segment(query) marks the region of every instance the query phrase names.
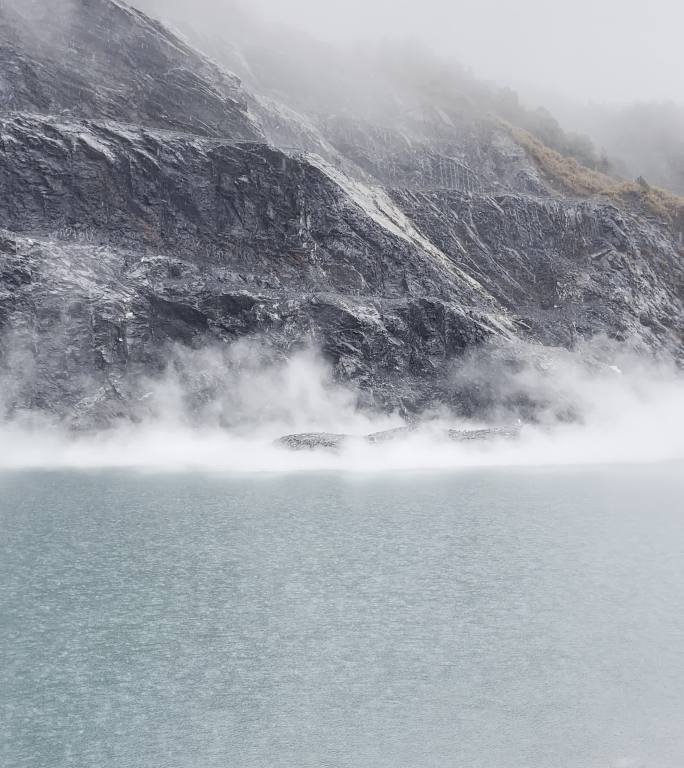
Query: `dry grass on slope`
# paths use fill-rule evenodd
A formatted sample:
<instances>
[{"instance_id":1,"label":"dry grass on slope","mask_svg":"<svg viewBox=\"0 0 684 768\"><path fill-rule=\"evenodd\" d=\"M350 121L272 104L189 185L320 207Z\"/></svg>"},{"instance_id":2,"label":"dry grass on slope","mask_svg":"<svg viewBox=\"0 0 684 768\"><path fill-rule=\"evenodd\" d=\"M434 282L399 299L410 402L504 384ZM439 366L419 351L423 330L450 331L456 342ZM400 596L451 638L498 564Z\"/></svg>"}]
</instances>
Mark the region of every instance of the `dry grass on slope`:
<instances>
[{"instance_id":1,"label":"dry grass on slope","mask_svg":"<svg viewBox=\"0 0 684 768\"><path fill-rule=\"evenodd\" d=\"M524 130L506 123L506 128L535 161L542 172L565 191L580 196L600 196L623 204L640 205L664 221L678 233L684 232L684 198L664 189L650 186L644 181L622 181L580 165L575 159L564 156L548 147Z\"/></svg>"}]
</instances>

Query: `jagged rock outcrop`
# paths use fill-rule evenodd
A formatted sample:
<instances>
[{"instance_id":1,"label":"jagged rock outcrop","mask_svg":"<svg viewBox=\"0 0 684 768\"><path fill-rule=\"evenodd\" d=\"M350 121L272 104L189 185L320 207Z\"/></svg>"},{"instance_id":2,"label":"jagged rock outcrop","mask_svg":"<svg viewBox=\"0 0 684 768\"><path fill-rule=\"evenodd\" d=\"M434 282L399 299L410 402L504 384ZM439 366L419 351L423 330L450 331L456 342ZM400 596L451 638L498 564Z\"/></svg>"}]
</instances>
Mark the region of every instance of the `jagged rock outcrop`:
<instances>
[{"instance_id":1,"label":"jagged rock outcrop","mask_svg":"<svg viewBox=\"0 0 684 768\"><path fill-rule=\"evenodd\" d=\"M154 127L203 136L229 137L234 140L263 140L264 136L249 114L239 78L219 67L167 30L162 24L119 0L5 0L0 7L0 110L67 116L78 119L109 119L140 126Z\"/></svg>"},{"instance_id":2,"label":"jagged rock outcrop","mask_svg":"<svg viewBox=\"0 0 684 768\"><path fill-rule=\"evenodd\" d=\"M487 339L535 341L570 346L579 338L601 333L682 355L682 246L664 223L604 202L563 198L550 189L524 150L492 121L455 121L440 109L389 129L354 118L305 116L266 95L248 92L238 78L141 13L116 0L72 0L60 30L43 25L51 4L37 0L0 6L0 365L5 370L4 407L39 409L85 425L132 415L136 379L163 371L169 343L196 347L260 334L279 355L313 342L331 362L337 378L358 385L368 406L415 411L435 403L459 404L445 371L456 356Z\"/></svg>"}]
</instances>

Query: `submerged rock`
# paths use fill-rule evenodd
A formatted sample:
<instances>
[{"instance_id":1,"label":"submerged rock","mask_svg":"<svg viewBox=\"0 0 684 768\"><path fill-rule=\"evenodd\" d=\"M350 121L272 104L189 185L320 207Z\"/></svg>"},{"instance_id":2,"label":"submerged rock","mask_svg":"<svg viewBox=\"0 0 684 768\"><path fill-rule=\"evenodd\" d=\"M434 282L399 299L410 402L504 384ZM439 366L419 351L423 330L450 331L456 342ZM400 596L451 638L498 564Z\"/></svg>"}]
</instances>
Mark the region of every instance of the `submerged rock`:
<instances>
[{"instance_id":1,"label":"submerged rock","mask_svg":"<svg viewBox=\"0 0 684 768\"><path fill-rule=\"evenodd\" d=\"M470 430L448 430L447 433L449 439L455 442L482 441L488 441L496 439L505 439L510 440L518 438L521 432L521 426L513 426L511 427L495 427Z\"/></svg>"},{"instance_id":2,"label":"submerged rock","mask_svg":"<svg viewBox=\"0 0 684 768\"><path fill-rule=\"evenodd\" d=\"M416 425L392 429L361 436L355 436L347 434L321 433L305 433L288 435L275 440L275 445L293 450L313 450L317 449L338 450L354 442L370 444L376 446L384 445L390 442L399 441L419 432L420 428ZM518 425L510 427L497 427L468 430L445 429L424 433L436 439L449 440L455 442L467 442L471 441L480 442L501 439L511 440L519 437L521 429Z\"/></svg>"},{"instance_id":3,"label":"submerged rock","mask_svg":"<svg viewBox=\"0 0 684 768\"><path fill-rule=\"evenodd\" d=\"M351 436L342 434L322 433L303 433L284 436L275 441L275 446L284 447L293 450L308 450L321 449L336 450L341 448L343 444L351 438Z\"/></svg>"}]
</instances>

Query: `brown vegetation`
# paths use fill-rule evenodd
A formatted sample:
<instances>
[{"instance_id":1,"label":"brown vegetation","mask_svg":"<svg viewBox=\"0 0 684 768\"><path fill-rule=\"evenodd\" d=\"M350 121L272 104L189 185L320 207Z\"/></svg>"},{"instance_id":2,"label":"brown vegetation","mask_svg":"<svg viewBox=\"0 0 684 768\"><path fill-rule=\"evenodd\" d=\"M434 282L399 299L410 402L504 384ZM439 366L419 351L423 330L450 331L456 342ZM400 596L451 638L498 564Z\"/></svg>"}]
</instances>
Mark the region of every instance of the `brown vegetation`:
<instances>
[{"instance_id":1,"label":"brown vegetation","mask_svg":"<svg viewBox=\"0 0 684 768\"><path fill-rule=\"evenodd\" d=\"M642 179L633 182L617 179L604 173L585 167L572 158L564 156L544 144L524 129L505 123L506 127L513 137L530 155L547 178L565 191L580 196L599 196L613 200L618 203L642 206L651 213L664 221L678 232L684 231L684 198L664 189L650 185Z\"/></svg>"}]
</instances>

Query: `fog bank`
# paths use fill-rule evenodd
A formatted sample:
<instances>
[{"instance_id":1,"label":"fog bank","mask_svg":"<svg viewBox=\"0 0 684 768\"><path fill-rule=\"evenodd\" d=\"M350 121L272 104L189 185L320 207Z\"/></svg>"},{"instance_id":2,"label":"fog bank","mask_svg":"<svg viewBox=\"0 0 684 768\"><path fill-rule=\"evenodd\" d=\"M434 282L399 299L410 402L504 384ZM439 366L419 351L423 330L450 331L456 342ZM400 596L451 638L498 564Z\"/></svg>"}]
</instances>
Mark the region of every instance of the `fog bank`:
<instances>
[{"instance_id":1,"label":"fog bank","mask_svg":"<svg viewBox=\"0 0 684 768\"><path fill-rule=\"evenodd\" d=\"M370 445L363 436L407 424L398 414L376 414L361 406L360 394L333 381L330 368L310 349L283 361L267 362L244 341L226 350L183 351L186 359L140 389L139 423L122 422L100 432L74 433L34 412L6 413L0 431L0 469L129 467L168 471L198 468L232 472L288 472L326 470L361 472L421 470L450 470L481 466L537 466L684 461L684 378L672 363L643 358L611 346L589 345L579 353L525 346L513 357L497 348L473 352L454 368L452 386L466 399L477 404L483 415L470 420L457 410L424 413L402 437ZM334 432L351 436L339 450L294 451L275 444L278 437L296 432ZM524 423L518 439L454 442L447 437L446 430Z\"/></svg>"},{"instance_id":2,"label":"fog bank","mask_svg":"<svg viewBox=\"0 0 684 768\"><path fill-rule=\"evenodd\" d=\"M684 6L676 0L655 0L647 4L639 0L578 0L572 4L542 0L521 0L515 3L496 0L425 0L421 3L391 0L242 0L133 0L133 4L167 17L184 18L197 27L204 26L228 37L236 9L338 44L377 43L383 40L413 39L473 69L475 75L523 90L545 90L573 99L612 103L659 99L684 100L684 69L681 51L681 30L684 25Z\"/></svg>"}]
</instances>

